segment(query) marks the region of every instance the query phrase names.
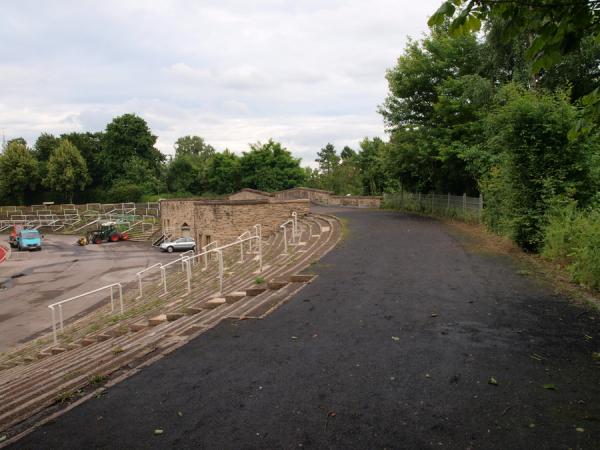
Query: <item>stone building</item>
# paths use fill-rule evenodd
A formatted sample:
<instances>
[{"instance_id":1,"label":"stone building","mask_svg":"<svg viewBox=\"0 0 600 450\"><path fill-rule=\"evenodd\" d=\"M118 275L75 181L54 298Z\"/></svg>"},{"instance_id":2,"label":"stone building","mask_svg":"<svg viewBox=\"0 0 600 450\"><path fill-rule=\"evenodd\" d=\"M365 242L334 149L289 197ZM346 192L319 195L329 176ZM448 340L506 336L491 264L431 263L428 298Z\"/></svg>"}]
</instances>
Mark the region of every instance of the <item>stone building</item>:
<instances>
[{"instance_id":1,"label":"stone building","mask_svg":"<svg viewBox=\"0 0 600 450\"><path fill-rule=\"evenodd\" d=\"M303 199L307 199L314 203L326 205L329 201L329 197L334 194L333 192L317 189L302 187L293 188L281 191L275 193L275 198L280 200Z\"/></svg>"},{"instance_id":2,"label":"stone building","mask_svg":"<svg viewBox=\"0 0 600 450\"><path fill-rule=\"evenodd\" d=\"M165 233L170 233L175 237L184 235L185 230L189 228L189 235L195 239L198 247L204 246L213 241L218 241L220 245L232 241L245 231L251 230L254 225L258 223L262 224L262 233L265 238L278 230L279 225L291 217L292 212L296 212L300 217L309 213L310 201L306 199L290 200L270 199L232 200L210 200L184 199L162 200L160 205L162 226Z\"/></svg>"}]
</instances>

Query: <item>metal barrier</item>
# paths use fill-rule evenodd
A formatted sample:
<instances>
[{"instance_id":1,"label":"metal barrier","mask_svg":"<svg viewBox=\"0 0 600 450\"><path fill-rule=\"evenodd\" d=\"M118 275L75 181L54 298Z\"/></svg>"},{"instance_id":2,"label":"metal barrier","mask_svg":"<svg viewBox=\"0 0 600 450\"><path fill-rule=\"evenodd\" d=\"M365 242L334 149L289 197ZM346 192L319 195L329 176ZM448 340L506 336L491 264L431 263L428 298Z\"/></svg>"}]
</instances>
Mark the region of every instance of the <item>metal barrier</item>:
<instances>
[{"instance_id":1,"label":"metal barrier","mask_svg":"<svg viewBox=\"0 0 600 450\"><path fill-rule=\"evenodd\" d=\"M58 341L57 339L56 318L55 307L58 307L60 329L60 333L64 331L63 322L63 314L62 305L64 304L107 289L110 289L111 308L111 312L114 312L114 287L118 287L120 307L121 314L124 310L123 303L122 287L121 283L114 283L67 299L52 304L47 307L51 310L54 344L56 345Z\"/></svg>"},{"instance_id":2,"label":"metal barrier","mask_svg":"<svg viewBox=\"0 0 600 450\"><path fill-rule=\"evenodd\" d=\"M136 273L137 279L138 277L139 295L135 298L138 299L142 298L143 294L142 279L142 274L143 274L151 270L156 268L160 268L162 265L162 263L157 263L144 269Z\"/></svg>"}]
</instances>

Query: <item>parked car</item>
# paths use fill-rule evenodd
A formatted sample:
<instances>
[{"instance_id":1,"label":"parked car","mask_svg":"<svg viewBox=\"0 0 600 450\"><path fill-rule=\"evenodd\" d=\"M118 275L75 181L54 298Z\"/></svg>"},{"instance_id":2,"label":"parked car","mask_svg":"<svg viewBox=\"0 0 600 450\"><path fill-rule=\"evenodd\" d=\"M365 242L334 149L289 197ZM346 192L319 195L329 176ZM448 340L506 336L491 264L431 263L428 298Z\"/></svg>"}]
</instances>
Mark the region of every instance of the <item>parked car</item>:
<instances>
[{"instance_id":1,"label":"parked car","mask_svg":"<svg viewBox=\"0 0 600 450\"><path fill-rule=\"evenodd\" d=\"M12 247L18 248L19 251L26 250L42 250L42 237L39 232L35 229L20 228L18 229L16 225L13 231L9 237L9 242Z\"/></svg>"},{"instance_id":2,"label":"parked car","mask_svg":"<svg viewBox=\"0 0 600 450\"><path fill-rule=\"evenodd\" d=\"M166 241L160 244L160 249L170 253L174 251L186 251L195 249L196 244L193 238L187 237L183 237L177 239L173 241Z\"/></svg>"}]
</instances>

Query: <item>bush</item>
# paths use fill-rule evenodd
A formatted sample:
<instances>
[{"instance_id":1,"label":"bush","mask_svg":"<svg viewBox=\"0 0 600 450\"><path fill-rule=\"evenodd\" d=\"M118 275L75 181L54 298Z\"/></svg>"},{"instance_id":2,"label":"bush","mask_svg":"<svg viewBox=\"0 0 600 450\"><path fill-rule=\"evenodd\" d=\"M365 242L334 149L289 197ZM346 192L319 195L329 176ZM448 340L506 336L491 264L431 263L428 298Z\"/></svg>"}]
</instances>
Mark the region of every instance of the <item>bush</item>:
<instances>
[{"instance_id":1,"label":"bush","mask_svg":"<svg viewBox=\"0 0 600 450\"><path fill-rule=\"evenodd\" d=\"M144 193L143 188L137 185L133 184L118 183L114 185L106 192L105 197L105 201L113 203L132 202L138 202L141 198Z\"/></svg>"},{"instance_id":2,"label":"bush","mask_svg":"<svg viewBox=\"0 0 600 450\"><path fill-rule=\"evenodd\" d=\"M555 207L549 215L548 223L544 230L544 245L542 251L542 255L550 259L558 261L566 266L573 280L594 289L600 288L600 210L596 209L588 211L577 210L576 201L560 207Z\"/></svg>"}]
</instances>

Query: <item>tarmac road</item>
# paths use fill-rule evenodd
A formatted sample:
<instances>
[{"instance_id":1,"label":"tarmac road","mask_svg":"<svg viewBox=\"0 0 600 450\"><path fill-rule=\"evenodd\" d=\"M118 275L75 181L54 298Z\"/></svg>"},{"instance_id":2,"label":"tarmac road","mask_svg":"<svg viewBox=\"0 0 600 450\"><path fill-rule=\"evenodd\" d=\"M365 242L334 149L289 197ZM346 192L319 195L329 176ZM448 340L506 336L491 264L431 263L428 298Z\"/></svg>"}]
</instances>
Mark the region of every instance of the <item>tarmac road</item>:
<instances>
[{"instance_id":1,"label":"tarmac road","mask_svg":"<svg viewBox=\"0 0 600 450\"><path fill-rule=\"evenodd\" d=\"M506 256L471 252L441 223L428 219L384 211L344 210L335 214L348 219L349 235L314 268L321 276L265 320L224 323L120 384L35 431L12 447L21 449L62 448L141 448L280 449L305 448L367 449L379 448L523 449L600 448L600 367L591 354L600 350L600 314L575 305L529 277L518 274L518 267Z\"/></svg>"}]
</instances>

